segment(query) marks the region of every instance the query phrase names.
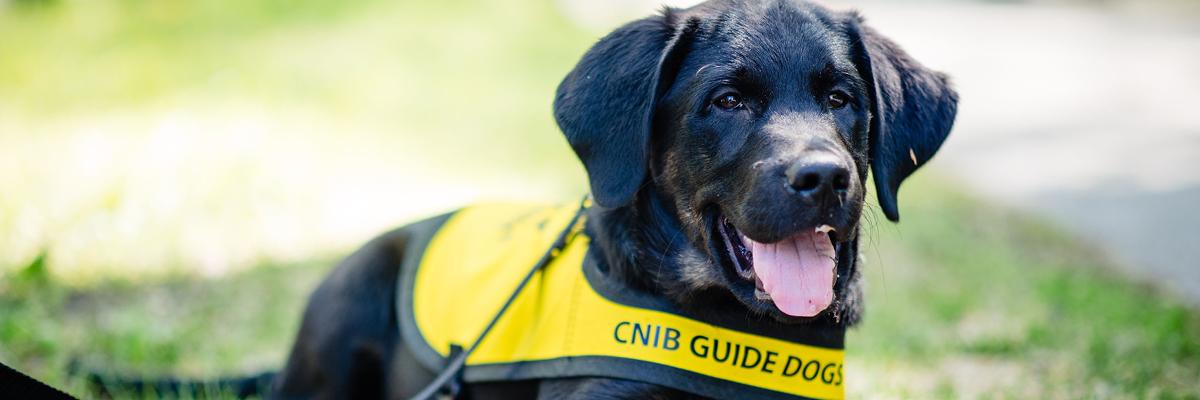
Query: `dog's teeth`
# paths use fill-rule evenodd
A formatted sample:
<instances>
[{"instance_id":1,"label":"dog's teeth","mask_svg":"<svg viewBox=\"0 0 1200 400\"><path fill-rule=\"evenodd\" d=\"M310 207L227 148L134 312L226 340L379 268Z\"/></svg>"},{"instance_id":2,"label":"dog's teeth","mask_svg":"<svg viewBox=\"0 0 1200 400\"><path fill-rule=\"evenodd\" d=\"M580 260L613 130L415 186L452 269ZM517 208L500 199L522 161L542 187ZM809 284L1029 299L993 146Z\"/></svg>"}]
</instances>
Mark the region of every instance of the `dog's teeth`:
<instances>
[{"instance_id":1,"label":"dog's teeth","mask_svg":"<svg viewBox=\"0 0 1200 400\"><path fill-rule=\"evenodd\" d=\"M815 227L815 232L820 233L827 233L835 230L834 228L828 225L822 225L816 228Z\"/></svg>"}]
</instances>

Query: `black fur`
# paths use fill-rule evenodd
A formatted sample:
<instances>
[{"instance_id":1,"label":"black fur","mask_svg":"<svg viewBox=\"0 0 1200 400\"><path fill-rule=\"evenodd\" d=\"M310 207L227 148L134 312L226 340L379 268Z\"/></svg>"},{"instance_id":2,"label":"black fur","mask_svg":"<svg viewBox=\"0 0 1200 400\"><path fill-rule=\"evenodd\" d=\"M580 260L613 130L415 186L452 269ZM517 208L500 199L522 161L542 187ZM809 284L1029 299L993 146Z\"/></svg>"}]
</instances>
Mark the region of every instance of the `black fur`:
<instances>
[{"instance_id":1,"label":"black fur","mask_svg":"<svg viewBox=\"0 0 1200 400\"><path fill-rule=\"evenodd\" d=\"M849 32L857 43L856 62L864 79L871 83L874 94L871 110L874 117L871 126L871 162L880 208L891 221L899 221L898 192L901 182L929 160L940 147L950 132L956 115L958 96L950 85L948 75L927 69L911 58L894 43L869 27L861 25L862 19L855 14L856 23L852 24Z\"/></svg>"},{"instance_id":2,"label":"black fur","mask_svg":"<svg viewBox=\"0 0 1200 400\"><path fill-rule=\"evenodd\" d=\"M664 89L673 78L671 74L678 54L686 50L687 30L670 24L668 15L639 20L623 26L599 41L567 76L558 89L555 101L555 116L568 141L588 171L593 195L597 204L604 207L619 207L627 204L644 180L651 136L653 109Z\"/></svg>"},{"instance_id":3,"label":"black fur","mask_svg":"<svg viewBox=\"0 0 1200 400\"><path fill-rule=\"evenodd\" d=\"M898 220L897 191L901 182L934 154L953 124L957 96L944 75L924 68L852 13L833 12L814 4L793 0L713 0L688 9L674 9L627 24L600 40L564 79L555 97L554 114L566 138L586 168L597 206L589 210L588 231L606 274L636 289L661 293L681 305L725 318L769 317L802 330L817 324L853 325L862 314L857 242L868 169L873 169L881 208L890 219ZM312 296L287 366L274 382L272 398L408 398L433 378L405 348L396 329L395 279L410 233L403 227L373 241L340 264ZM834 304L812 319L787 316L753 294L754 284L738 276L715 233L722 217L752 240L772 243L824 223L837 229L831 236L839 245ZM583 378L467 386L467 398L670 399L696 397L650 384L611 379ZM845 183L806 185L801 173L818 164L845 174ZM735 94L741 105L724 109L731 102L725 94Z\"/></svg>"}]
</instances>

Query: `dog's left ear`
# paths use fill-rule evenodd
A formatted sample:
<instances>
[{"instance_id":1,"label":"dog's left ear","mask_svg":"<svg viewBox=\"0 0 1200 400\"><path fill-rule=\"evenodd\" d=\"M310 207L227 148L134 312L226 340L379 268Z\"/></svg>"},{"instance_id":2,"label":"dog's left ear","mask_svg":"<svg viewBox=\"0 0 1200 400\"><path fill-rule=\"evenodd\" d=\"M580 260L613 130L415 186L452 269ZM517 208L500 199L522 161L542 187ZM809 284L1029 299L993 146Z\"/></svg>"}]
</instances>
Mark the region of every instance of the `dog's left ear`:
<instances>
[{"instance_id":1,"label":"dog's left ear","mask_svg":"<svg viewBox=\"0 0 1200 400\"><path fill-rule=\"evenodd\" d=\"M900 183L933 156L949 134L955 119L958 97L945 74L928 69L908 56L899 46L862 23L861 17L853 13L846 26L852 45L856 66L869 87L868 93L875 95L871 102L870 144L869 157L880 207L889 220L899 222L898 193Z\"/></svg>"},{"instance_id":2,"label":"dog's left ear","mask_svg":"<svg viewBox=\"0 0 1200 400\"><path fill-rule=\"evenodd\" d=\"M629 23L603 38L587 52L559 86L554 103L555 119L587 171L594 200L600 207L613 208L628 204L635 196L647 175L653 112L659 97L670 85L698 21L693 19L678 24L676 10L667 8L660 14Z\"/></svg>"}]
</instances>

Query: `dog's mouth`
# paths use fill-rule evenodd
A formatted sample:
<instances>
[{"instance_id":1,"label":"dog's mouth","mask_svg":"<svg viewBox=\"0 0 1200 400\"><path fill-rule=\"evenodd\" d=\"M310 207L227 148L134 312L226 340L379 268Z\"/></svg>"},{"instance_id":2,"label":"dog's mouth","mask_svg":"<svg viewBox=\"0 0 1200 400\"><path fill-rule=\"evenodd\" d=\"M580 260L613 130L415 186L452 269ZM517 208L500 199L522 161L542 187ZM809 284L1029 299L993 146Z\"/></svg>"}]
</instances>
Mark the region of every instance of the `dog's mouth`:
<instances>
[{"instance_id":1,"label":"dog's mouth","mask_svg":"<svg viewBox=\"0 0 1200 400\"><path fill-rule=\"evenodd\" d=\"M735 275L755 285L754 296L761 301L770 301L782 313L795 317L814 317L831 305L833 301L836 276L838 243L834 228L824 224L804 229L789 237L772 243L763 243L751 240L722 215L718 214L715 223L718 236L725 255Z\"/></svg>"}]
</instances>

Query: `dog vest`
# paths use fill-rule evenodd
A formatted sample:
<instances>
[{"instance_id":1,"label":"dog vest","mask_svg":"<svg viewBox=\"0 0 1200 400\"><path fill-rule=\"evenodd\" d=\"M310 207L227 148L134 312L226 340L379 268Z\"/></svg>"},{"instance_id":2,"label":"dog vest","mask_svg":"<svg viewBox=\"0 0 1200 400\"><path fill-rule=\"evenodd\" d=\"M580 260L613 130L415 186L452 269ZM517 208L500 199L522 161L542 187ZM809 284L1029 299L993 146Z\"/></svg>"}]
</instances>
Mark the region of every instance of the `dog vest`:
<instances>
[{"instance_id":1,"label":"dog vest","mask_svg":"<svg viewBox=\"0 0 1200 400\"><path fill-rule=\"evenodd\" d=\"M435 372L443 368L453 348L470 346L527 273L565 228L573 230L565 247L531 279L468 359L461 379L467 383L577 377L607 377L652 383L699 395L720 398L791 398L836 399L844 397L843 360L844 327L829 324L783 325L765 317L733 313L688 312L659 295L632 289L607 276L597 254L589 250L590 239L579 226L566 228L579 206L554 207L512 204L474 206L409 226L413 233L402 261L397 304L403 340L424 366Z\"/></svg>"}]
</instances>

